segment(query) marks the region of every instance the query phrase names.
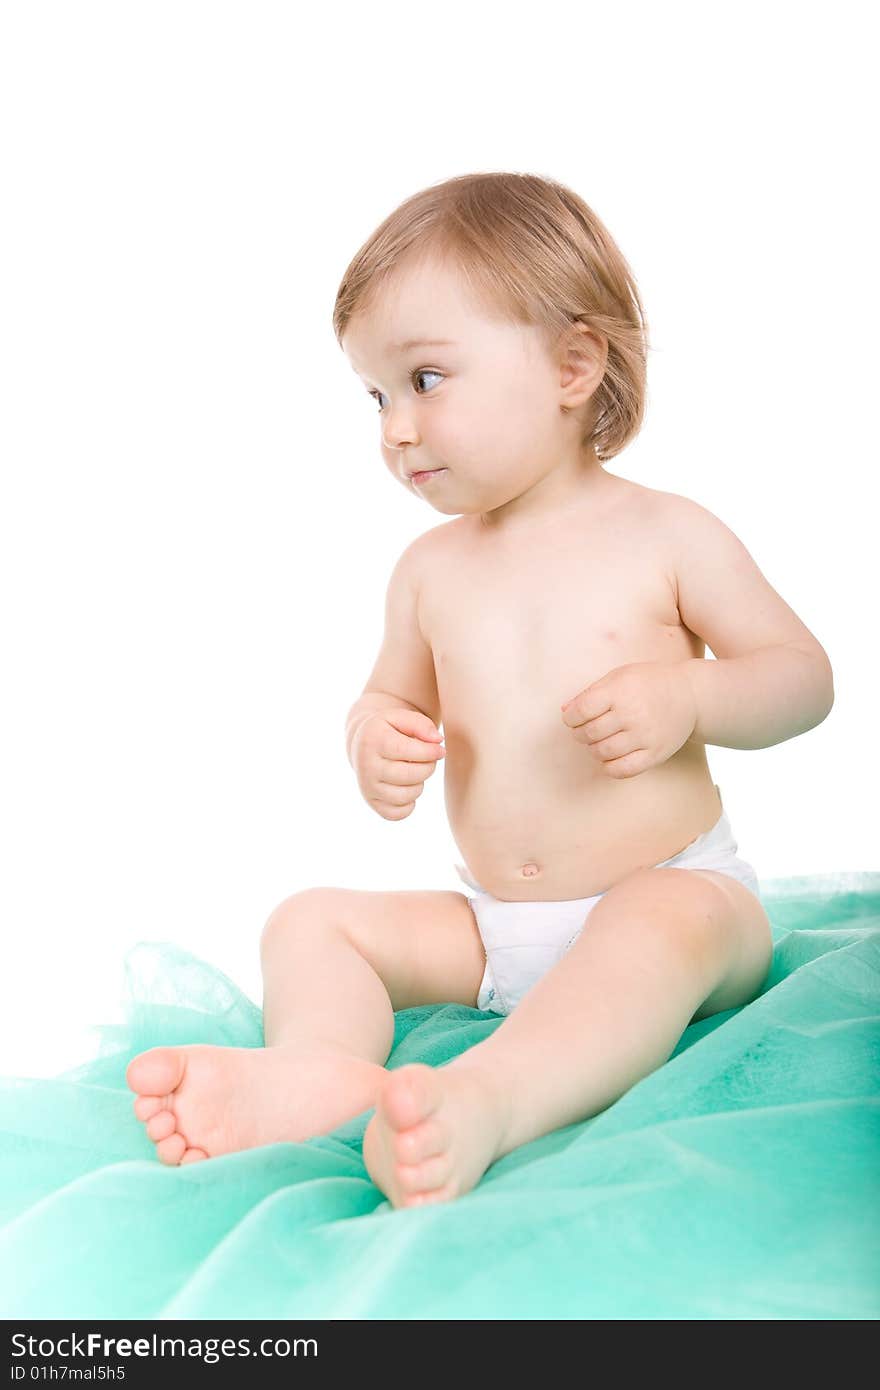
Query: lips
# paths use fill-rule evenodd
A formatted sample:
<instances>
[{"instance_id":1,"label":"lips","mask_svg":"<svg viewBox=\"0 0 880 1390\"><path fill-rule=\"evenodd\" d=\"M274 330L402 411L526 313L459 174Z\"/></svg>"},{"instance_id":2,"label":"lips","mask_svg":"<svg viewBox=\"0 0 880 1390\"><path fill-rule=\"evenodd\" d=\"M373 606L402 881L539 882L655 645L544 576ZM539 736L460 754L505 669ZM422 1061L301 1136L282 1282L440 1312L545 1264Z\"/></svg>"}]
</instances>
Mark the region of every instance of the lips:
<instances>
[{"instance_id":1,"label":"lips","mask_svg":"<svg viewBox=\"0 0 880 1390\"><path fill-rule=\"evenodd\" d=\"M429 480L447 470L443 467L435 470L429 470L417 471L409 475L409 480L414 483L420 483Z\"/></svg>"}]
</instances>

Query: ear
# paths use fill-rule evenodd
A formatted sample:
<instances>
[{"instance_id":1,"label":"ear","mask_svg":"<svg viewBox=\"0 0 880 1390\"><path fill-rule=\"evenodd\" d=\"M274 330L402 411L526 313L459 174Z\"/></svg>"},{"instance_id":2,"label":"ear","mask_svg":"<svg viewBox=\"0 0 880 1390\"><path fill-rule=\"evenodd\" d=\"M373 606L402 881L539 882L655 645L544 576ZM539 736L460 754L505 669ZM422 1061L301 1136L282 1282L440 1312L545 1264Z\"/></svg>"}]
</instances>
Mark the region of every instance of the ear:
<instances>
[{"instance_id":1,"label":"ear","mask_svg":"<svg viewBox=\"0 0 880 1390\"><path fill-rule=\"evenodd\" d=\"M576 320L561 340L558 352L560 364L560 405L563 410L568 411L580 407L592 397L602 380L607 362L608 350L607 338L588 324Z\"/></svg>"}]
</instances>

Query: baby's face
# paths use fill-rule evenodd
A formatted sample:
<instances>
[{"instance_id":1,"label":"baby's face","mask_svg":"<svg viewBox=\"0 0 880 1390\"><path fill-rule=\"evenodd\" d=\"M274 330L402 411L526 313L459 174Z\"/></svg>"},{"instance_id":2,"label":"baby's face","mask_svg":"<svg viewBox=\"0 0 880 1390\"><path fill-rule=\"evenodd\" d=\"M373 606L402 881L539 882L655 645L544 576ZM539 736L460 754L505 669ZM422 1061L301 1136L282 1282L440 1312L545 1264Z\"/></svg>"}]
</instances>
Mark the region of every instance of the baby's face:
<instances>
[{"instance_id":1,"label":"baby's face","mask_svg":"<svg viewBox=\"0 0 880 1390\"><path fill-rule=\"evenodd\" d=\"M455 515L490 511L519 496L557 466L564 446L565 415L560 406L560 372L536 328L491 318L469 295L467 283L456 268L434 261L400 270L373 305L353 317L341 341L349 362L377 401L383 458L392 474L441 513ZM410 480L416 470L444 470L425 480ZM411 339L431 340L419 346L401 347Z\"/></svg>"}]
</instances>

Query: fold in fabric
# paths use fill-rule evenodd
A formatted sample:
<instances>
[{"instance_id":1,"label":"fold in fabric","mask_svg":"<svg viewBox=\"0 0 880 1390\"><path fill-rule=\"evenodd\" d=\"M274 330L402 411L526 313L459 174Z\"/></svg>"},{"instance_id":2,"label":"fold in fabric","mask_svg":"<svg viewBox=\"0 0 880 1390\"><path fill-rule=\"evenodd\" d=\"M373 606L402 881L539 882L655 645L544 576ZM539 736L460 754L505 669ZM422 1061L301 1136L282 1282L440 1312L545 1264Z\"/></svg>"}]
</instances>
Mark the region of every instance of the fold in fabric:
<instances>
[{"instance_id":1,"label":"fold in fabric","mask_svg":"<svg viewBox=\"0 0 880 1390\"><path fill-rule=\"evenodd\" d=\"M474 1190L453 1202L395 1210L369 1179L360 1152L370 1109L325 1137L252 1149L176 1168L162 1166L134 1113L124 1074L131 1057L151 1046L195 1042L254 1047L263 1045L261 1011L222 972L169 943L142 943L126 957L128 996L125 1024L100 1027L98 1055L53 1079L4 1078L0 1086L0 1308L10 1318L370 1318L869 1319L880 1311L880 872L762 880L761 894L774 931L774 959L762 992L751 1004L690 1025L668 1061L600 1114L531 1142L494 1163ZM397 1014L389 1068L416 1061L439 1067L504 1024L502 1019L458 1004L409 1009Z\"/></svg>"}]
</instances>

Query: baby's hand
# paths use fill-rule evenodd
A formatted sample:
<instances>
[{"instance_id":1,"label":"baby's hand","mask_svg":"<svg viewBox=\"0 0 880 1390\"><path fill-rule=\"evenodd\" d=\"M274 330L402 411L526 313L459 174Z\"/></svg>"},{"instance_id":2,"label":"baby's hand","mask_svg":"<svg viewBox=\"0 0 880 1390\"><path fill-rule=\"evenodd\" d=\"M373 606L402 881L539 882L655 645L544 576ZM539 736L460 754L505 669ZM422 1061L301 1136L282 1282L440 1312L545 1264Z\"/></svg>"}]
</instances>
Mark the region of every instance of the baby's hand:
<instances>
[{"instance_id":1,"label":"baby's hand","mask_svg":"<svg viewBox=\"0 0 880 1390\"><path fill-rule=\"evenodd\" d=\"M684 744L694 731L697 717L696 701L683 663L643 662L616 667L562 705L563 719L577 741L586 745L607 775L617 778L632 777L666 761Z\"/></svg>"},{"instance_id":2,"label":"baby's hand","mask_svg":"<svg viewBox=\"0 0 880 1390\"><path fill-rule=\"evenodd\" d=\"M442 736L432 720L420 712L403 707L383 710L370 716L359 725L351 744L351 759L362 794L379 815L388 820L400 820L409 816L415 808L415 801L424 791L424 783L435 770L438 762L446 753L440 742Z\"/></svg>"}]
</instances>

